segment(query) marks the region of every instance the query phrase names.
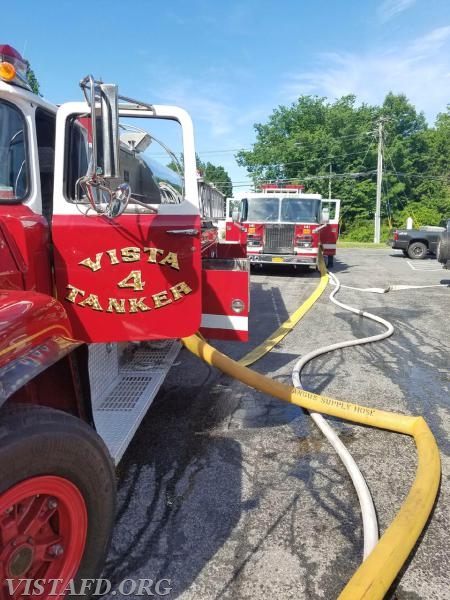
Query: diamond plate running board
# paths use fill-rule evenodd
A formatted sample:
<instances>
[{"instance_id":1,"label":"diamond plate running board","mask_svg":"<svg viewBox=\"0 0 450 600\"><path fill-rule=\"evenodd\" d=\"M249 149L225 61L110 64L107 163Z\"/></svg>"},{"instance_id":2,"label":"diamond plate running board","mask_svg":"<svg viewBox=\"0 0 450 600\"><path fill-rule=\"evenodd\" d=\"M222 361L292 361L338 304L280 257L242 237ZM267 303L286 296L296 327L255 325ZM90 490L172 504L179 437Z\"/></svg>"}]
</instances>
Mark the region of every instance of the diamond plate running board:
<instances>
[{"instance_id":1,"label":"diamond plate running board","mask_svg":"<svg viewBox=\"0 0 450 600\"><path fill-rule=\"evenodd\" d=\"M103 384L98 383L99 379L97 370L97 384L92 390L93 414L97 431L106 444L115 463L118 464L164 380L181 347L179 340L162 340L153 342L143 343L135 346L133 352L123 354L125 358L124 363L110 369L115 357L105 355L103 344L93 344L90 350L90 363L103 374ZM106 381L108 368L110 377L108 383Z\"/></svg>"}]
</instances>

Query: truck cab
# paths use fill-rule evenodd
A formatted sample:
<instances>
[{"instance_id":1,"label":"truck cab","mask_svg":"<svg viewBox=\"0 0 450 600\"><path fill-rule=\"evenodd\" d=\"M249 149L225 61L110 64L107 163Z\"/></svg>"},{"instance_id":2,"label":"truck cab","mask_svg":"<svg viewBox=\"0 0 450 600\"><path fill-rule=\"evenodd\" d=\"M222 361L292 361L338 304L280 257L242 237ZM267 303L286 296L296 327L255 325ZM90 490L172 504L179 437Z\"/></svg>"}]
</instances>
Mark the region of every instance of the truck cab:
<instances>
[{"instance_id":1,"label":"truck cab","mask_svg":"<svg viewBox=\"0 0 450 600\"><path fill-rule=\"evenodd\" d=\"M317 268L319 259L319 248L326 257L327 262L331 266L336 250L336 246L339 230L339 213L340 201L336 199L324 200L320 194L303 193L303 186L292 185L280 186L273 184L262 185L260 192L245 192L233 199L229 199L229 207L238 202L241 206L240 211L243 215L242 222L237 226L228 215L226 230L227 240L242 241L240 228L244 228L247 239L247 252L251 265L284 264Z\"/></svg>"}]
</instances>

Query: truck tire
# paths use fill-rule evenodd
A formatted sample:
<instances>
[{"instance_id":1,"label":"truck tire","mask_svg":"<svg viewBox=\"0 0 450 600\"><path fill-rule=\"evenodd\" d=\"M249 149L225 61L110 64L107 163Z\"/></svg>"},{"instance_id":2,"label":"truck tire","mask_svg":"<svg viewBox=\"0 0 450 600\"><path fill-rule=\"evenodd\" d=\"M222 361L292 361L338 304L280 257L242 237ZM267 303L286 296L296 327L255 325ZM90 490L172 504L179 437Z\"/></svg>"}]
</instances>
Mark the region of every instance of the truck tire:
<instances>
[{"instance_id":1,"label":"truck tire","mask_svg":"<svg viewBox=\"0 0 450 600\"><path fill-rule=\"evenodd\" d=\"M407 252L408 252L408 256L412 259L423 259L427 256L428 250L427 246L422 242L414 242L409 245Z\"/></svg>"},{"instance_id":2,"label":"truck tire","mask_svg":"<svg viewBox=\"0 0 450 600\"><path fill-rule=\"evenodd\" d=\"M80 579L99 578L109 544L114 522L116 485L114 468L107 450L101 439L92 428L79 419L65 413L45 407L18 405L0 409L0 583L5 590L9 578L8 587L19 589L7 597L20 598L27 579L32 579L28 595L37 594L43 600L55 597L54 579L62 579L63 583L56 588L56 595L65 590L72 579L79 594ZM52 580L39 589L41 579Z\"/></svg>"},{"instance_id":3,"label":"truck tire","mask_svg":"<svg viewBox=\"0 0 450 600\"><path fill-rule=\"evenodd\" d=\"M444 265L448 263L450 256L450 240L448 239L441 238L438 243L436 253L437 261Z\"/></svg>"},{"instance_id":4,"label":"truck tire","mask_svg":"<svg viewBox=\"0 0 450 600\"><path fill-rule=\"evenodd\" d=\"M327 268L333 267L334 261L334 256L332 255L328 255L327 258L326 264Z\"/></svg>"}]
</instances>

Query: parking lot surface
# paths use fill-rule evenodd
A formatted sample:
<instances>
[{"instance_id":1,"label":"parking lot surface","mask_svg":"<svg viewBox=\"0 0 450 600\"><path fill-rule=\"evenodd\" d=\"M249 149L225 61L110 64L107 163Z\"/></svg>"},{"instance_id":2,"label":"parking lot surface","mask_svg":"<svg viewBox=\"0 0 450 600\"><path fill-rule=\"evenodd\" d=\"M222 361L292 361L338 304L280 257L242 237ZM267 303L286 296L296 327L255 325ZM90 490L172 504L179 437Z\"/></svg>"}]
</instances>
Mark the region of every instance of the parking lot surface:
<instances>
[{"instance_id":1,"label":"parking lot surface","mask_svg":"<svg viewBox=\"0 0 450 600\"><path fill-rule=\"evenodd\" d=\"M119 505L113 542L103 576L115 584L125 579L170 579L171 590L165 597L187 600L275 598L279 599L335 599L361 562L363 545L360 508L348 474L305 410L288 405L240 384L203 363L184 348L119 467ZM410 415L422 415L437 438L442 464L442 483L434 512L416 548L386 597L401 600L450 600L450 563L449 542L450 520L450 272L443 270L434 258L413 262L391 249L340 249L332 270L343 284L337 299L391 321L395 334L382 342L335 351L313 360L302 370L302 385L310 391L368 406ZM411 485L416 467L415 443L405 436L327 418L354 456L370 488L377 510L380 532L384 531L399 509ZM340 309L328 300L333 287L329 285L319 300L282 342L251 368L290 385L292 369L300 356L317 348L339 341L381 333L382 326ZM250 343L212 343L234 358L240 358L273 332L312 293L319 280L318 272L270 269L252 273L251 296Z\"/></svg>"}]
</instances>

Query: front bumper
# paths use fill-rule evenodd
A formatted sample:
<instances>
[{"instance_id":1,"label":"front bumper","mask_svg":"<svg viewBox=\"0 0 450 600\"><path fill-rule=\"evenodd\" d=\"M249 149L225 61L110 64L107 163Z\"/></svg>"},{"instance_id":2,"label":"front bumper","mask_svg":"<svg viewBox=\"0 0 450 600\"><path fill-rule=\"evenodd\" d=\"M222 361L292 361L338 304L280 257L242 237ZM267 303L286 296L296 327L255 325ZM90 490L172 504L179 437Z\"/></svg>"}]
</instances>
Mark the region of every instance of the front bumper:
<instances>
[{"instance_id":1,"label":"front bumper","mask_svg":"<svg viewBox=\"0 0 450 600\"><path fill-rule=\"evenodd\" d=\"M306 256L298 255L284 255L262 254L247 254L251 264L278 264L301 265L309 265L316 266L318 263L317 255Z\"/></svg>"}]
</instances>

